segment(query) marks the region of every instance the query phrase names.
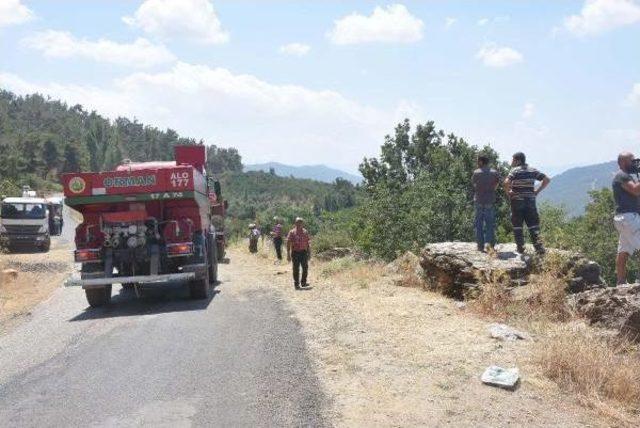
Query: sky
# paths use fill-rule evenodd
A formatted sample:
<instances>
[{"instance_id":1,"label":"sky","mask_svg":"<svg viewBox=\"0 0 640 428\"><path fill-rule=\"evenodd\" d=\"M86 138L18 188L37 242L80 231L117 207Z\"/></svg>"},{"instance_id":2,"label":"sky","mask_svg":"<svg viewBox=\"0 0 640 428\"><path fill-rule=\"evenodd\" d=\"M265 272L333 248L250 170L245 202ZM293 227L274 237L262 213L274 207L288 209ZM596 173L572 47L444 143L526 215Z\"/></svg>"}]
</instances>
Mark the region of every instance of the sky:
<instances>
[{"instance_id":1,"label":"sky","mask_svg":"<svg viewBox=\"0 0 640 428\"><path fill-rule=\"evenodd\" d=\"M489 144L505 158L517 151L524 151L532 164L553 175L569 167L610 161L622 150L640 150L640 0L385 1L191 0L0 0L0 87L20 95L36 92L96 111L110 119L125 116L219 146L238 148L245 163L277 161L293 165L323 164L354 173L363 157L377 156L385 137L401 119L409 118L413 124L433 120L437 126L479 146Z\"/></svg>"}]
</instances>

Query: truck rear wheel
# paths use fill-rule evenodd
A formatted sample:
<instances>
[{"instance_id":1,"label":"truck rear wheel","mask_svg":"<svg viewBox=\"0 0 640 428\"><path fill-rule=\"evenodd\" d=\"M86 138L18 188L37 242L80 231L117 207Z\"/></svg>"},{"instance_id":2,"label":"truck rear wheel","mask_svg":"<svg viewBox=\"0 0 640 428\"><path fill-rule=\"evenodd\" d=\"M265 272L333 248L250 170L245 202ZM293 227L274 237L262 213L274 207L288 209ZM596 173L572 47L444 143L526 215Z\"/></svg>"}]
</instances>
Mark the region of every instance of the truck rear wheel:
<instances>
[{"instance_id":1,"label":"truck rear wheel","mask_svg":"<svg viewBox=\"0 0 640 428\"><path fill-rule=\"evenodd\" d=\"M112 285L108 285L103 287L97 288L91 288L85 289L86 298L88 302L91 307L98 307L103 306L109 303L111 299Z\"/></svg>"},{"instance_id":2,"label":"truck rear wheel","mask_svg":"<svg viewBox=\"0 0 640 428\"><path fill-rule=\"evenodd\" d=\"M190 298L200 300L203 299L208 299L209 295L210 286L208 278L208 270L204 278L190 281L189 284Z\"/></svg>"},{"instance_id":3,"label":"truck rear wheel","mask_svg":"<svg viewBox=\"0 0 640 428\"><path fill-rule=\"evenodd\" d=\"M211 240L211 252L209 256L209 280L211 285L214 286L217 284L218 268L218 251L215 238L215 234Z\"/></svg>"}]
</instances>

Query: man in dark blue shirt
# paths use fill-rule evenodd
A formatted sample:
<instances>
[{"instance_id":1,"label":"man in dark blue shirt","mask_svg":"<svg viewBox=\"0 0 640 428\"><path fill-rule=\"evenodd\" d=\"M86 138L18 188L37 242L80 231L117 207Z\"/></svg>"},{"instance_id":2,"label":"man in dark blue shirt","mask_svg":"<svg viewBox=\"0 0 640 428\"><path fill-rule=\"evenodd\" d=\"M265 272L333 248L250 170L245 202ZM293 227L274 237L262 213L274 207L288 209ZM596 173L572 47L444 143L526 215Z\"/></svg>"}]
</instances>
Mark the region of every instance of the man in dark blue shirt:
<instances>
[{"instance_id":1,"label":"man in dark blue shirt","mask_svg":"<svg viewBox=\"0 0 640 428\"><path fill-rule=\"evenodd\" d=\"M526 162L526 157L524 153L519 152L513 155L512 164L512 169L505 181L505 190L510 200L512 216L512 224L518 253L523 254L525 250L525 243L523 225L526 223L533 246L538 254L544 254L545 250L540 238L540 231L539 216L536 204L536 196L550 184L550 179L544 174L535 169L528 166ZM537 188L535 187L536 181L540 181L541 185Z\"/></svg>"}]
</instances>

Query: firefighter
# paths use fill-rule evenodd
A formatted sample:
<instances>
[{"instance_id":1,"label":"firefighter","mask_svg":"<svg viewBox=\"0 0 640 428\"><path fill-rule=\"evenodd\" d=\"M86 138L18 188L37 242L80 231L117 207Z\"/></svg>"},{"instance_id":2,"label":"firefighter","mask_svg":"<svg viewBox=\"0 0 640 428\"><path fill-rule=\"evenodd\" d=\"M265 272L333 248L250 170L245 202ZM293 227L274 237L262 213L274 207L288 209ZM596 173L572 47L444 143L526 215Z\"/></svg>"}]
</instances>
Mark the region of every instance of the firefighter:
<instances>
[{"instance_id":1,"label":"firefighter","mask_svg":"<svg viewBox=\"0 0 640 428\"><path fill-rule=\"evenodd\" d=\"M308 272L308 262L311 254L310 250L310 235L304 227L304 220L298 216L295 221L295 227L287 234L287 260L293 263L293 270L294 288L297 290L308 286L307 280ZM300 279L300 268L303 270Z\"/></svg>"}]
</instances>

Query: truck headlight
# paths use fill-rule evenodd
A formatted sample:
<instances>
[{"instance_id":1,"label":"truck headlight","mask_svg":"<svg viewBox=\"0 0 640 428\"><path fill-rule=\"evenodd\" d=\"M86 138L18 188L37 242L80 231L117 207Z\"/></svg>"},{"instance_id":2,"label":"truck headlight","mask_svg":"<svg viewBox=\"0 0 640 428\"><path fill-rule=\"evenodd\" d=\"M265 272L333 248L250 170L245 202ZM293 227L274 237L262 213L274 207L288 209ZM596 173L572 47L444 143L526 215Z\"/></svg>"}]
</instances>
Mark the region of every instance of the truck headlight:
<instances>
[{"instance_id":1,"label":"truck headlight","mask_svg":"<svg viewBox=\"0 0 640 428\"><path fill-rule=\"evenodd\" d=\"M46 233L48 229L46 225L42 225L38 231L39 234Z\"/></svg>"},{"instance_id":2,"label":"truck headlight","mask_svg":"<svg viewBox=\"0 0 640 428\"><path fill-rule=\"evenodd\" d=\"M1 224L0 225L0 233L5 233L7 232L5 227Z\"/></svg>"}]
</instances>

